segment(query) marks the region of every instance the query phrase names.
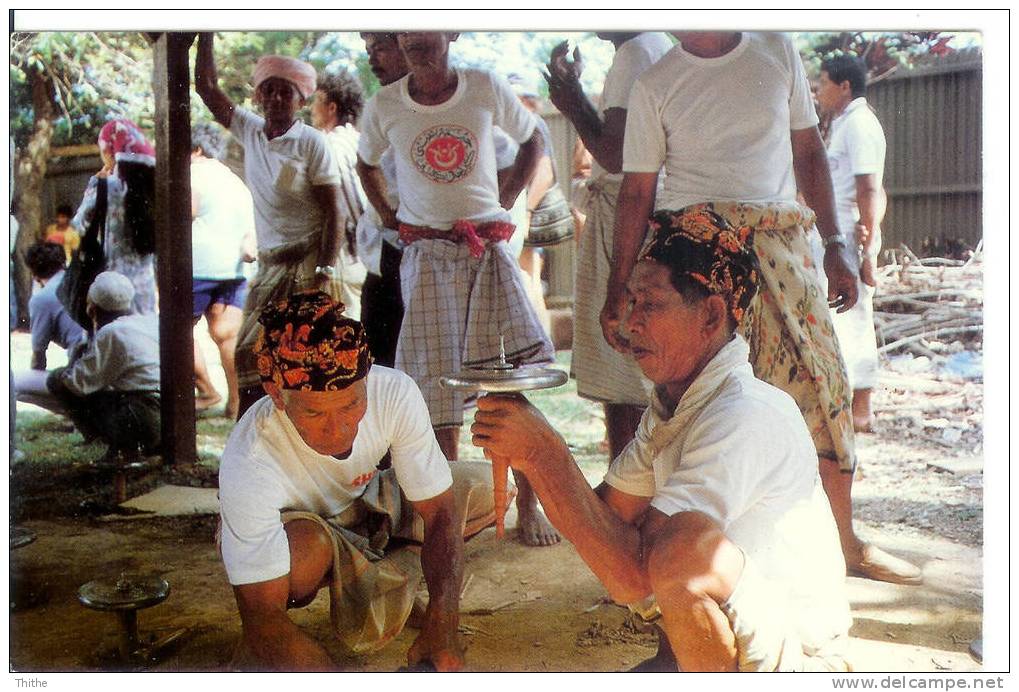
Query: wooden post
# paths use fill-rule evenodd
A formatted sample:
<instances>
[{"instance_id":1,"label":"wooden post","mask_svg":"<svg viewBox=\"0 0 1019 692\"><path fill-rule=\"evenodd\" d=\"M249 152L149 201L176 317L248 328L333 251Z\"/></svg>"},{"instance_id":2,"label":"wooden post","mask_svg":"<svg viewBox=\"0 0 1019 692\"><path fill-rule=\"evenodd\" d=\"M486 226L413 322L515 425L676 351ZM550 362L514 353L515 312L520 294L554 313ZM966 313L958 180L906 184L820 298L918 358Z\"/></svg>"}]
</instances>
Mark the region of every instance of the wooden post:
<instances>
[{"instance_id":1,"label":"wooden post","mask_svg":"<svg viewBox=\"0 0 1019 692\"><path fill-rule=\"evenodd\" d=\"M190 466L196 461L196 439L193 350L190 173L191 138L188 51L194 35L169 32L151 36L154 55L153 91L155 95L156 171L156 246L160 320L161 390L161 414L164 461L179 466Z\"/></svg>"}]
</instances>

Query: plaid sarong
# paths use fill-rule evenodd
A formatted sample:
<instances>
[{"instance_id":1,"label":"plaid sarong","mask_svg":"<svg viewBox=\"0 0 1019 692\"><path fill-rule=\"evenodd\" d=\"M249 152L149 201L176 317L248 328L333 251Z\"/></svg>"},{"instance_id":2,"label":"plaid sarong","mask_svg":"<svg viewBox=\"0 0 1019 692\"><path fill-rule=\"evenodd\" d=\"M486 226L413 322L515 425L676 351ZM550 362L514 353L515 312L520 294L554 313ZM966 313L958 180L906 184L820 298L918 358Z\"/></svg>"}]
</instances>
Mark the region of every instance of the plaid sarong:
<instances>
[{"instance_id":1,"label":"plaid sarong","mask_svg":"<svg viewBox=\"0 0 1019 692\"><path fill-rule=\"evenodd\" d=\"M845 367L834 332L826 297L818 280L806 231L813 220L813 211L794 203L755 204L728 202L709 202L693 206L708 208L724 217L734 226L751 226L754 231L753 246L760 263L761 285L740 326L740 332L750 344L750 359L755 375L792 396L803 414L820 457L837 460L844 473L855 469L855 451L851 410L851 395Z\"/></svg>"},{"instance_id":2,"label":"plaid sarong","mask_svg":"<svg viewBox=\"0 0 1019 692\"><path fill-rule=\"evenodd\" d=\"M587 183L587 202L588 214L579 243L576 270L574 308L574 329L571 371L577 382L578 393L581 397L602 403L646 406L651 394L651 383L646 379L633 358L617 351L605 340L600 321L600 314L605 302L608 279L612 264L613 240L616 201L620 186L619 182L601 180Z\"/></svg>"},{"instance_id":3,"label":"plaid sarong","mask_svg":"<svg viewBox=\"0 0 1019 692\"><path fill-rule=\"evenodd\" d=\"M254 349L261 327L258 320L264 307L269 303L284 300L294 293L313 288L316 284L315 269L318 253L320 235L316 233L307 239L286 244L259 253L257 274L250 283L235 351L235 363L239 388L257 387L261 384ZM341 249L341 258L337 265L338 275L326 283L322 290L347 306L345 314L353 319L359 319L360 295L364 277L363 264L347 261L349 255Z\"/></svg>"},{"instance_id":4,"label":"plaid sarong","mask_svg":"<svg viewBox=\"0 0 1019 692\"><path fill-rule=\"evenodd\" d=\"M440 239L419 239L405 248L401 268L401 283L405 312L396 353L396 367L412 377L424 395L433 427L461 426L467 394L441 387L439 377L471 367L477 367L497 361L499 356L500 336L504 337L507 359L517 363L543 363L553 361L554 349L539 321L525 289L519 266L510 253L506 241L488 242L480 258L474 258L469 244Z\"/></svg>"}]
</instances>

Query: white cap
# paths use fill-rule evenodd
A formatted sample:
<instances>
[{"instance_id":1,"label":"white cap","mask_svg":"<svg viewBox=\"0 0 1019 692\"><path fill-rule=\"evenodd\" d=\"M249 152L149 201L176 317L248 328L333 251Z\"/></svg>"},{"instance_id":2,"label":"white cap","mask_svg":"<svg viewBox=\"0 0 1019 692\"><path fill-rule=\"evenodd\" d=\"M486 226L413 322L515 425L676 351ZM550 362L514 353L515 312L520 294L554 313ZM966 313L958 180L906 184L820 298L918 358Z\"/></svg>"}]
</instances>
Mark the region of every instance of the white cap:
<instances>
[{"instance_id":1,"label":"white cap","mask_svg":"<svg viewBox=\"0 0 1019 692\"><path fill-rule=\"evenodd\" d=\"M87 296L87 301L95 306L108 312L125 312L130 311L135 293L134 285L126 276L114 271L104 271L97 276L89 289Z\"/></svg>"}]
</instances>

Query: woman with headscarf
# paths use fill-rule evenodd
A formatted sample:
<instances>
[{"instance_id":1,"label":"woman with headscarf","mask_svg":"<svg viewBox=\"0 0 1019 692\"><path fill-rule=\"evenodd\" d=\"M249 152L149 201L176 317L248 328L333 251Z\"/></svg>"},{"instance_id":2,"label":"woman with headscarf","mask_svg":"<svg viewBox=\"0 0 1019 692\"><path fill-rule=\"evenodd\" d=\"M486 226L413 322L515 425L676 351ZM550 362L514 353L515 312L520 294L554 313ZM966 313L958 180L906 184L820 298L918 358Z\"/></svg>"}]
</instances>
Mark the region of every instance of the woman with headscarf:
<instances>
[{"instance_id":1,"label":"woman with headscarf","mask_svg":"<svg viewBox=\"0 0 1019 692\"><path fill-rule=\"evenodd\" d=\"M154 179L155 151L137 125L126 119L116 119L109 122L101 129L98 140L103 167L89 182L72 224L83 234L91 222L95 211L100 179L106 179L107 207L104 232L104 252L106 260L106 270L119 272L130 279L135 288L132 310L136 313L154 313L156 309L156 287L153 258L154 244Z\"/></svg>"}]
</instances>

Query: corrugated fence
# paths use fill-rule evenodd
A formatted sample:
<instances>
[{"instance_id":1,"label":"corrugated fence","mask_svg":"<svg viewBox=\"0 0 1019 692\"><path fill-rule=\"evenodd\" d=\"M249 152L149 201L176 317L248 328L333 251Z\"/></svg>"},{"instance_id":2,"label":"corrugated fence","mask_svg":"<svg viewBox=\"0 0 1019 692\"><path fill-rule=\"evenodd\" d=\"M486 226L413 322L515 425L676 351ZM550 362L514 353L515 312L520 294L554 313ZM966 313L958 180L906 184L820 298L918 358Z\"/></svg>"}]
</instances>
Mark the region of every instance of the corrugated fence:
<instances>
[{"instance_id":1,"label":"corrugated fence","mask_svg":"<svg viewBox=\"0 0 1019 692\"><path fill-rule=\"evenodd\" d=\"M898 246L903 243L919 254L927 250L942 252L957 243L972 249L982 237L982 65L980 55L966 52L940 59L935 63L893 75L868 87L868 99L884 128L888 146L884 182L890 201L883 226L885 248Z\"/></svg>"}]
</instances>

